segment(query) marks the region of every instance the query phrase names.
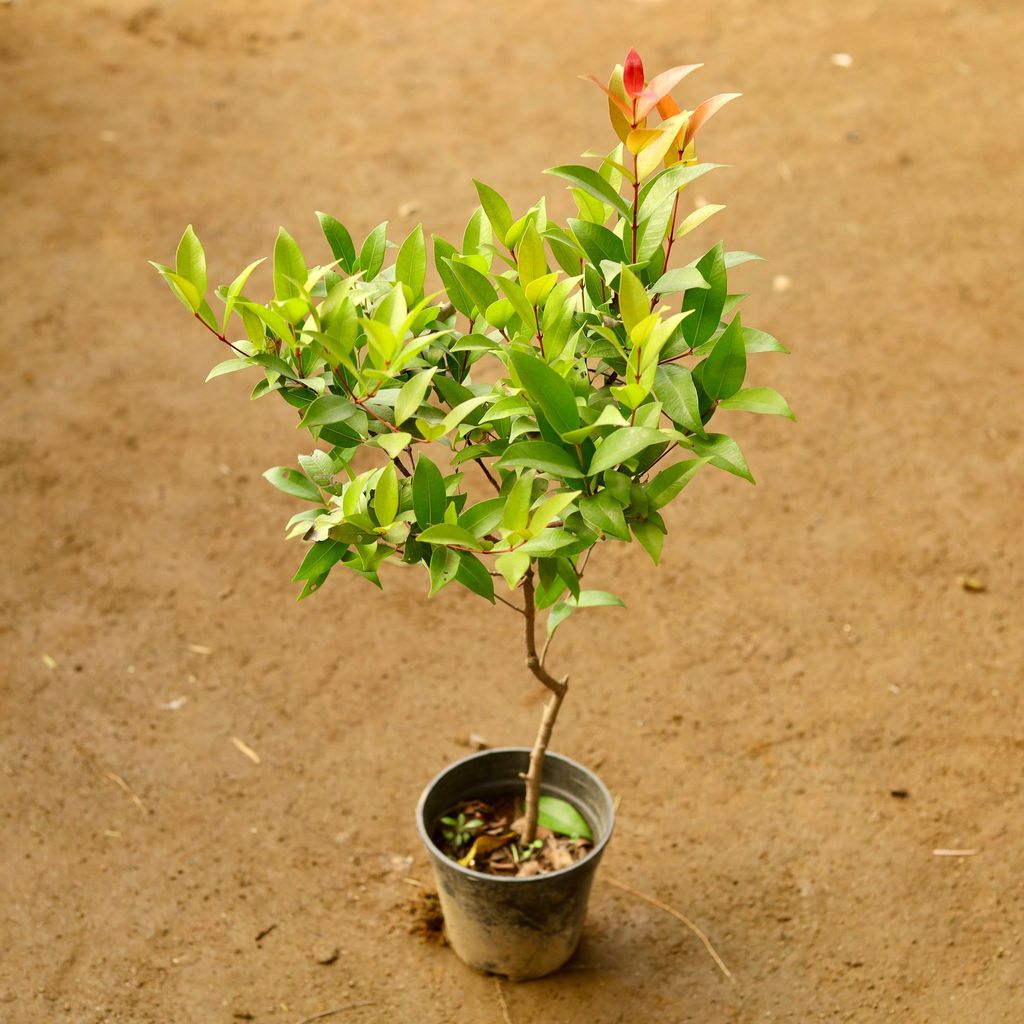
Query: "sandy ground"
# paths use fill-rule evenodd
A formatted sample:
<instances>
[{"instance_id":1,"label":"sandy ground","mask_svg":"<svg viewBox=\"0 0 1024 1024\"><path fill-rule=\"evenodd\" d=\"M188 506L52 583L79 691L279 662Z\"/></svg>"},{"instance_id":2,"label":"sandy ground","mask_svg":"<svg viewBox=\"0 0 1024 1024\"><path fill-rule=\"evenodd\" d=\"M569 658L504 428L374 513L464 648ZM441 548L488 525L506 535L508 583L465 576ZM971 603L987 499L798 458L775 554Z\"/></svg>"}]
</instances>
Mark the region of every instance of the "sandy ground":
<instances>
[{"instance_id":1,"label":"sandy ground","mask_svg":"<svg viewBox=\"0 0 1024 1024\"><path fill-rule=\"evenodd\" d=\"M471 175L495 184L522 210L546 188L564 211L557 185L539 171L608 141L601 99L575 75L606 71L634 42L651 68L703 60L687 99L735 89L746 95L706 129L703 157L735 165L700 190L730 208L693 238L691 257L718 238L771 258L736 272L750 292L749 318L792 346L792 357L760 357L758 372L788 396L801 422L732 417L760 486L708 472L672 510L664 563L655 573L638 547L608 547L592 562L594 578L628 599L626 612L596 612L565 627L558 660L575 678L555 746L597 768L621 801L619 828L601 873L678 906L705 928L736 977L729 983L678 921L598 879L586 939L570 969L542 982L504 987L511 1022L1019 1022L1024 1016L1022 593L1021 99L1024 10L1007 0L756 4L749 0L388 4L251 0L21 0L1 6L4 391L0 451L5 534L0 592L0 1018L5 1024L293 1021L355 1003L332 1021L500 1022L496 984L408 934L407 900L427 871L411 816L421 785L479 732L494 744L530 742L540 701L522 669L513 614L454 591L426 604L422 574L390 572L384 594L344 576L300 606L288 579L299 555L280 530L293 505L259 478L301 450L286 407L250 404L240 376L201 385L219 351L166 295L144 259L168 260L184 223L196 223L218 282L269 249L279 223L316 247L315 208L331 211L361 235L382 218L455 236L475 203ZM970 858L934 857L933 848L973 848ZM315 962L321 945L341 951L331 966ZM978 577L987 592L966 593L959 578ZM260 756L255 765L230 740L237 736Z\"/></svg>"}]
</instances>

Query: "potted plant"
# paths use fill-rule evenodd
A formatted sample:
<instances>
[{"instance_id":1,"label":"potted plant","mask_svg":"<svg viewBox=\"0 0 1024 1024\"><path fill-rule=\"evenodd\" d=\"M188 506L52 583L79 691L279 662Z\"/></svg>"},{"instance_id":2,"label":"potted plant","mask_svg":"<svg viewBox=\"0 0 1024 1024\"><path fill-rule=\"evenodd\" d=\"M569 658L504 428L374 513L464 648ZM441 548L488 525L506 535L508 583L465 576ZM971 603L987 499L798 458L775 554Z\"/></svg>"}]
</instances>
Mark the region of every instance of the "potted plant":
<instances>
[{"instance_id":1,"label":"potted plant","mask_svg":"<svg viewBox=\"0 0 1024 1024\"><path fill-rule=\"evenodd\" d=\"M287 534L309 544L294 577L302 599L319 590L332 571L348 570L379 586L385 564L424 567L431 596L454 583L523 617L526 667L549 692L533 747L484 751L442 771L419 801L418 824L433 863L450 940L457 954L474 966L519 979L549 973L570 957L579 937L590 880L612 828L612 802L597 776L547 749L569 682L548 666L548 646L559 625L582 608L620 604L618 597L583 586L590 554L599 541L637 541L657 564L666 532L662 511L706 465L754 482L737 442L708 426L718 412L732 410L793 416L783 397L769 387L743 387L750 354L785 350L772 336L744 325L726 281L729 269L755 257L715 245L693 261L671 266L678 242L723 207L704 205L686 212L685 188L718 165L696 161L696 135L733 94L718 96L682 111L669 93L696 65L676 67L647 81L638 54L633 49L602 88L618 144L608 153L586 155L594 165L562 165L548 171L567 182L578 213L561 224L549 218L543 199L517 217L495 189L476 181L479 203L458 246L433 235L433 262L444 290L427 293L427 243L418 225L390 257L386 223L375 228L358 249L340 221L317 214L333 259L313 268L283 228L273 250L273 298L262 303L245 291L258 260L214 293L225 307L218 317L208 303L205 252L190 226L179 243L174 267L153 264L182 303L232 353L207 379L254 366L263 371L251 397L275 393L292 406L316 445L292 467L273 467L263 475L305 505L287 523ZM546 612L546 638L538 641L538 614Z\"/></svg>"}]
</instances>

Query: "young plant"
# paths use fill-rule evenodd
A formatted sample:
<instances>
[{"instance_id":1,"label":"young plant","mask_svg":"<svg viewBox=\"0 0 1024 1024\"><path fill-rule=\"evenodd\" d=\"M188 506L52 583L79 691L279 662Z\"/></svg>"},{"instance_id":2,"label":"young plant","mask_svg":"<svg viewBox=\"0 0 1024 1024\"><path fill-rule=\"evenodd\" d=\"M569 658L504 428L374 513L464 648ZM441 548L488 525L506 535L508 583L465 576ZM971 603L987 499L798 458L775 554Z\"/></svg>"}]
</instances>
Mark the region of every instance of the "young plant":
<instances>
[{"instance_id":1,"label":"young plant","mask_svg":"<svg viewBox=\"0 0 1024 1024\"><path fill-rule=\"evenodd\" d=\"M424 566L431 596L453 583L513 608L523 619L527 668L549 692L526 775L526 845L535 839L542 764L569 679L548 669L548 647L559 625L580 609L622 604L614 595L582 586L590 554L599 541L637 541L657 564L667 529L662 511L706 465L754 482L743 454L733 438L708 426L720 411L793 415L783 397L768 386L744 387L749 356L786 350L772 336L744 324L737 309L745 295L728 291L728 271L757 256L715 245L693 260L670 267L677 245L722 206L685 207L686 188L719 165L697 161L697 134L734 94L717 95L689 110L681 110L669 92L700 64L676 67L647 80L638 54L632 49L602 88L618 144L606 154L587 153L592 165L560 165L547 172L567 182L578 213L561 224L549 218L543 198L518 215L495 189L476 181L479 202L458 245L433 235L433 263L444 291L427 292L427 245L421 225L411 231L391 261L385 223L375 228L357 249L347 229L330 215L317 214L332 258L311 268L293 238L281 228L273 251L273 297L261 302L245 291L259 260L214 293L224 305L219 317L209 305L205 253L191 226L181 238L174 267L153 264L189 312L232 353L207 379L254 366L263 371L251 397L275 393L292 406L315 446L292 467L274 467L264 474L272 484L307 505L289 520L286 533L309 544L295 577L302 599L318 590L334 569L348 570L379 586L384 563ZM536 616L546 610L546 640L538 647ZM499 595L496 579L520 600Z\"/></svg>"},{"instance_id":2,"label":"young plant","mask_svg":"<svg viewBox=\"0 0 1024 1024\"><path fill-rule=\"evenodd\" d=\"M443 838L452 845L453 849L457 850L469 842L476 830L480 829L485 823L479 818L467 819L463 812L459 812L455 817L447 816L441 817L442 831Z\"/></svg>"}]
</instances>

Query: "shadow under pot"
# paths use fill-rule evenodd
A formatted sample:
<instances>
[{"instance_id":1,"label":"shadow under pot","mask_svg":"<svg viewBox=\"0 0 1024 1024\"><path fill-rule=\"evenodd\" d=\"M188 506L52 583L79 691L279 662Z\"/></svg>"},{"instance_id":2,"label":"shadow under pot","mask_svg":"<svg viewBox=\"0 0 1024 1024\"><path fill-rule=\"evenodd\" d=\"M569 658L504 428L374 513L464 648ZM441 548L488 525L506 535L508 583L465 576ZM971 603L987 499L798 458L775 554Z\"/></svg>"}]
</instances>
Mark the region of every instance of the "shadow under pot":
<instances>
[{"instance_id":1,"label":"shadow under pot","mask_svg":"<svg viewBox=\"0 0 1024 1024\"><path fill-rule=\"evenodd\" d=\"M581 936L592 879L614 828L614 809L609 791L595 774L568 758L550 752L545 756L541 792L568 801L582 813L593 833L594 845L589 855L560 870L526 877L508 877L486 874L463 866L445 854L434 840L441 818L463 800L488 800L523 790L522 774L528 769L530 749L515 747L489 750L468 756L443 770L424 790L417 809L417 827L429 856L437 885L447 940L460 960L478 970L519 981L542 977L560 968L573 954Z\"/></svg>"}]
</instances>

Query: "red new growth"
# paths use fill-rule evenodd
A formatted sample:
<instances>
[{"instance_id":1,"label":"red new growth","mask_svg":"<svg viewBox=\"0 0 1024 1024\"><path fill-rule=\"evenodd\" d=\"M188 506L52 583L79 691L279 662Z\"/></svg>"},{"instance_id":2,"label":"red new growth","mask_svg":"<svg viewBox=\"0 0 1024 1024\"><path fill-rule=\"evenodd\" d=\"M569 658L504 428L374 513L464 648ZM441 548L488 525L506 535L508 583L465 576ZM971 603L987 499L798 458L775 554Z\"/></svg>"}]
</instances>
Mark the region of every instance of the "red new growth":
<instances>
[{"instance_id":1,"label":"red new growth","mask_svg":"<svg viewBox=\"0 0 1024 1024\"><path fill-rule=\"evenodd\" d=\"M641 58L635 49L631 47L625 59L623 71L623 84L627 95L634 99L642 93L644 85L644 70Z\"/></svg>"}]
</instances>

